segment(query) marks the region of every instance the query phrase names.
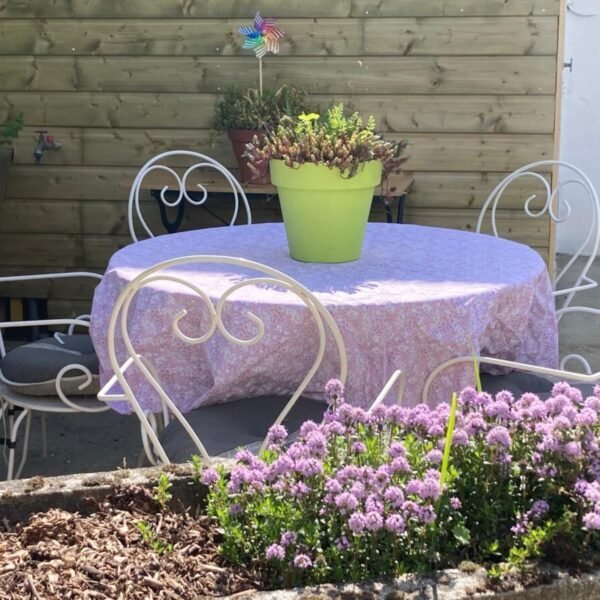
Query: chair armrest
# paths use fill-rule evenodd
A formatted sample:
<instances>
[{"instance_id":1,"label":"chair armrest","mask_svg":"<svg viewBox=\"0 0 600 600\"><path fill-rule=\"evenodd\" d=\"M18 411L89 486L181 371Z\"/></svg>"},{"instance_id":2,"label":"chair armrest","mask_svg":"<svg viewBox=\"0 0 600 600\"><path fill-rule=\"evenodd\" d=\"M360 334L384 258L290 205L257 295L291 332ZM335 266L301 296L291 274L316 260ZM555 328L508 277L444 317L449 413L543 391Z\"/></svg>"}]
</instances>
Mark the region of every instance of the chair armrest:
<instances>
[{"instance_id":1,"label":"chair armrest","mask_svg":"<svg viewBox=\"0 0 600 600\"><path fill-rule=\"evenodd\" d=\"M561 380L574 381L582 383L594 384L600 382L600 372L592 373L582 373L534 365L507 360L488 357L461 356L449 360L437 366L430 374L427 378L423 387L422 402L427 403L430 388L433 381L441 372L450 367L455 365L464 363L473 364L474 359L480 364L485 364L518 370Z\"/></svg>"},{"instance_id":2,"label":"chair armrest","mask_svg":"<svg viewBox=\"0 0 600 600\"><path fill-rule=\"evenodd\" d=\"M41 319L43 320L18 321L0 322L0 330L5 329L20 327L52 326L53 325L70 325L71 327L80 326L86 327L89 329L90 325L90 321L83 319Z\"/></svg>"},{"instance_id":3,"label":"chair armrest","mask_svg":"<svg viewBox=\"0 0 600 600\"><path fill-rule=\"evenodd\" d=\"M104 276L100 274L91 272L68 272L66 273L58 273L38 274L15 276L0 276L0 283L12 283L22 281L29 281L49 279L59 279L80 277L96 279L100 281Z\"/></svg>"}]
</instances>

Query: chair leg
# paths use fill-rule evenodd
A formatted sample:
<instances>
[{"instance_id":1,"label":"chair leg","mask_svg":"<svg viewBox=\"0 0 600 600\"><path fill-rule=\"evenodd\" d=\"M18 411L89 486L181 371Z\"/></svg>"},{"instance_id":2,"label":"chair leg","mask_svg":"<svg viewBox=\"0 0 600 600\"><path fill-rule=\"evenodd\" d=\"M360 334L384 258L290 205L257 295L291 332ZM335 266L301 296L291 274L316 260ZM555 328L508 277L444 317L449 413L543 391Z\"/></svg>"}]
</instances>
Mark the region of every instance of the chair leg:
<instances>
[{"instance_id":1,"label":"chair leg","mask_svg":"<svg viewBox=\"0 0 600 600\"><path fill-rule=\"evenodd\" d=\"M47 418L45 414L41 414L41 425L42 447L42 456L45 460L48 456L47 449Z\"/></svg>"},{"instance_id":2,"label":"chair leg","mask_svg":"<svg viewBox=\"0 0 600 600\"><path fill-rule=\"evenodd\" d=\"M20 415L16 419L11 415L10 419L11 423L10 432L10 438L8 452L8 464L7 481L11 481L13 478L15 458L16 441L18 430L23 420L27 417L30 412L28 409L24 409Z\"/></svg>"},{"instance_id":3,"label":"chair leg","mask_svg":"<svg viewBox=\"0 0 600 600\"><path fill-rule=\"evenodd\" d=\"M4 399L0 398L0 422L2 425L2 433L1 437L3 438L2 450L2 454L4 462L7 463L8 458L7 456L7 452L9 436L9 430L7 426L6 416L8 408L8 403Z\"/></svg>"},{"instance_id":4,"label":"chair leg","mask_svg":"<svg viewBox=\"0 0 600 600\"><path fill-rule=\"evenodd\" d=\"M17 471L16 480L20 478L23 469L27 458L28 452L30 435L32 416L30 411L26 419L25 432L21 460Z\"/></svg>"}]
</instances>

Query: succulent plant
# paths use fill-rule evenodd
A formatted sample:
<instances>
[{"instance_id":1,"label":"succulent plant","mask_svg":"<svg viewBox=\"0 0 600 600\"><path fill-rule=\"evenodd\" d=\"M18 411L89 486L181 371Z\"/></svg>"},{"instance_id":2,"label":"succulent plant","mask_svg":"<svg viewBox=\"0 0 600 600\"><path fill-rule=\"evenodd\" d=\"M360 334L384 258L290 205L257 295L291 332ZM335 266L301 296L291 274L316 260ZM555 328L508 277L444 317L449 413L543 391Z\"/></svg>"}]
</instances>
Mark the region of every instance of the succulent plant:
<instances>
[{"instance_id":1,"label":"succulent plant","mask_svg":"<svg viewBox=\"0 0 600 600\"><path fill-rule=\"evenodd\" d=\"M271 130L276 128L282 118L286 115L293 115L312 110L315 108L308 99L304 91L298 88L285 85L276 90L264 90L262 94L255 88L242 89L233 86L226 89L221 100L218 104L214 123L216 130L223 131L230 129L244 129L249 130L260 129Z\"/></svg>"},{"instance_id":2,"label":"succulent plant","mask_svg":"<svg viewBox=\"0 0 600 600\"><path fill-rule=\"evenodd\" d=\"M375 132L375 121L372 116L364 123L359 113L345 115L343 103L331 106L322 116L316 113L303 113L296 117L283 117L276 131L269 132L262 141L256 137L248 144L244 155L248 160L250 168L258 175L262 175L267 169L270 160L283 160L288 167L295 167L307 163L322 164L332 169L338 168L344 177L350 178L356 174L361 164L370 161L381 161L383 168L382 185L390 174L399 172L402 165L409 157L402 155L408 143L404 140L398 142L386 141Z\"/></svg>"}]
</instances>

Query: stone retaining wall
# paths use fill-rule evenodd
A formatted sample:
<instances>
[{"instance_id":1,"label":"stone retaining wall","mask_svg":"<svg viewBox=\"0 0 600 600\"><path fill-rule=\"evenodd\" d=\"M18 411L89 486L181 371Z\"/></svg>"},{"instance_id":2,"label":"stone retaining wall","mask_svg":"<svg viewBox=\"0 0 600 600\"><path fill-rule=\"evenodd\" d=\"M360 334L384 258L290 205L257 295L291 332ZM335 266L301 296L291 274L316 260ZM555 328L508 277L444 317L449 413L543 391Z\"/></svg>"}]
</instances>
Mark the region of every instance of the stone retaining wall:
<instances>
[{"instance_id":1,"label":"stone retaining wall","mask_svg":"<svg viewBox=\"0 0 600 600\"><path fill-rule=\"evenodd\" d=\"M538 581L550 581L545 584L525 589L518 585L506 591L493 591L489 587L484 569L471 564L471 568L441 571L429 576L405 576L390 582L369 582L340 586L328 585L283 591L263 592L250 592L246 595L235 594L236 599L250 597L262 600L324 600L328 599L359 600L470 600L476 598L496 598L504 600L600 600L600 570L576 577L552 567L540 569ZM0 519L5 525L27 519L31 514L52 508L89 513L90 499L101 500L106 497L115 485L142 485L153 488L159 475L165 471L171 475L174 509L190 509L195 512L203 507L207 489L194 480L191 466L179 465L171 467L121 470L111 472L46 478L39 477L11 482L0 483ZM233 461L221 461L227 466Z\"/></svg>"}]
</instances>

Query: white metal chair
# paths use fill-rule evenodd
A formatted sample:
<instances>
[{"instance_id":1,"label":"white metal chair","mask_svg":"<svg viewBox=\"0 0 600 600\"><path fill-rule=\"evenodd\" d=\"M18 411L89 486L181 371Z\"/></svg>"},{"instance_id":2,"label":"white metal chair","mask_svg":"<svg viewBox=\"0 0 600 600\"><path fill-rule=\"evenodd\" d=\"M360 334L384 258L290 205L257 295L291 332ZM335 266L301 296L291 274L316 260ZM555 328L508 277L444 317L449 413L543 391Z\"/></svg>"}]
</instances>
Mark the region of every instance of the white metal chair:
<instances>
[{"instance_id":1,"label":"white metal chair","mask_svg":"<svg viewBox=\"0 0 600 600\"><path fill-rule=\"evenodd\" d=\"M246 215L247 223L251 225L251 213L249 204L243 189L232 173L216 160L198 152L183 150L175 150L162 153L151 159L140 169L132 185L129 196L128 213L128 221L130 233L134 242L138 241L136 230L136 220L149 237L154 237L152 230L143 216L140 201L140 191L147 188L152 178L162 174L172 181L172 185L164 184L164 178L160 178L161 189L157 199L162 204L161 209L177 207L182 212L186 201L195 206L202 206L208 198L208 190L200 181L188 181L196 176L198 171L207 170L212 170L221 174L228 183L233 195L233 212L231 220L224 224L235 225L240 211L240 202ZM182 162L193 164L178 169L176 165ZM176 194L175 198L169 199L169 193ZM193 197L198 193L202 194L199 198Z\"/></svg>"},{"instance_id":2,"label":"white metal chair","mask_svg":"<svg viewBox=\"0 0 600 600\"><path fill-rule=\"evenodd\" d=\"M4 445L8 452L7 480L20 477L27 455L32 413L71 413L78 412L93 413L105 411L109 407L95 399L98 388L98 363L89 334L74 334L76 327L89 328L89 315L83 315L73 319L50 319L0 322L0 419L4 424L5 436ZM66 334L56 334L51 338L45 338L17 347L7 353L2 334L4 329L42 326L69 326ZM73 272L33 275L0 277L0 284L47 279L62 279L78 277L100 280L102 276L94 273ZM26 424L21 459L15 474L15 454L19 430L24 420ZM45 422L42 418L43 447L46 448L45 431ZM76 400L68 398L76 395Z\"/></svg>"},{"instance_id":3,"label":"white metal chair","mask_svg":"<svg viewBox=\"0 0 600 600\"><path fill-rule=\"evenodd\" d=\"M239 258L223 256L190 256L162 262L142 272L123 290L114 307L109 326L108 347L111 366L115 374L99 393L98 398L107 402L128 401L139 418L146 436L145 447L149 460L154 463L185 462L195 453L207 460L214 456L227 454L240 447L248 447L255 451L266 447L266 435L270 426L284 423L290 432L297 430L306 419L321 420L326 407L324 403L304 398L302 394L320 366L328 344L332 342L339 361L338 378L344 383L347 372L346 352L342 336L330 313L312 293L294 279L265 265ZM192 338L182 332L178 325L188 312L184 310L173 316L173 331L179 339L189 344L207 343L214 335L220 334L230 343L246 347L251 355L253 346L261 341L265 332L264 322L255 314L247 312L248 319L256 328L256 334L248 339L240 339L229 332L223 320L224 310L232 295L237 291L248 286L276 286L296 295L304 304L316 326L315 358L310 369L290 397L267 396L238 400L199 408L183 415L161 385L159 378L148 358L138 353L134 347L128 329L128 318L134 298L139 290L159 280L167 280L188 287L197 297L208 317L209 326L200 336ZM209 291L202 290L168 269L194 263L213 263L238 266L252 271L253 276L234 284L217 298L210 298ZM157 436L156 419L143 410L127 378L127 371L133 365L151 385L161 399L163 410L162 416L167 424L161 435ZM380 404L393 386L399 384L401 394L403 379L401 372L396 371L372 406ZM125 355L119 359L117 348L117 334L126 350ZM113 391L117 384L120 390Z\"/></svg>"},{"instance_id":4,"label":"white metal chair","mask_svg":"<svg viewBox=\"0 0 600 600\"><path fill-rule=\"evenodd\" d=\"M537 194L532 194L525 199L524 212L533 219L547 216L557 224L566 221L571 215L571 206L564 198L559 202L559 192L568 186L578 186L581 190L581 200L587 202L589 206L588 230L584 241L576 252L554 278L553 285L555 297L565 297L560 308L569 307L576 293L580 291L596 287L599 283L589 277L588 273L600 246L600 203L597 192L589 178L577 167L563 161L545 160L531 163L518 169L506 177L495 187L486 200L480 212L477 222L476 231L480 233L489 216L493 234L498 237L497 211L502 198L508 187L516 181L528 178L538 182L545 193L545 200L534 207ZM569 176L553 187L542 173L552 167L559 167L562 173ZM578 268L575 264L585 251L590 253L580 271L576 272ZM575 281L571 284L565 284L567 273L575 273Z\"/></svg>"}]
</instances>

